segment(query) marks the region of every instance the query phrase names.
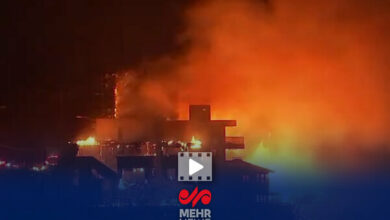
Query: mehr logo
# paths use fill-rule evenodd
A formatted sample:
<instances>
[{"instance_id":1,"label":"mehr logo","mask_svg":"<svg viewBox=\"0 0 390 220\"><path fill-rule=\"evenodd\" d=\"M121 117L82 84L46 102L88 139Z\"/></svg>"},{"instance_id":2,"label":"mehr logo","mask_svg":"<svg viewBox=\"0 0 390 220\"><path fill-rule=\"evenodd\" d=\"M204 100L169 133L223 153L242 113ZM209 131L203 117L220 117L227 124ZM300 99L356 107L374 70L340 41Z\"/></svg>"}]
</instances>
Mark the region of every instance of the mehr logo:
<instances>
[{"instance_id":1,"label":"mehr logo","mask_svg":"<svg viewBox=\"0 0 390 220\"><path fill-rule=\"evenodd\" d=\"M181 190L179 194L179 200L181 204L186 205L190 203L192 200L192 207L193 207L197 204L199 200L205 205L209 204L211 200L211 193L210 191L206 189L202 190L198 193L198 187L196 187L191 194L185 189Z\"/></svg>"},{"instance_id":2,"label":"mehr logo","mask_svg":"<svg viewBox=\"0 0 390 220\"><path fill-rule=\"evenodd\" d=\"M180 191L178 199L179 199L179 201L182 205L186 205L190 203L192 204L192 208L194 208L196 204L197 204L200 200L203 205L208 205L211 201L211 193L208 189L204 189L198 192L198 187L196 187L190 194L188 190L184 189ZM180 209L180 220L210 220L211 218L211 210L209 209Z\"/></svg>"}]
</instances>

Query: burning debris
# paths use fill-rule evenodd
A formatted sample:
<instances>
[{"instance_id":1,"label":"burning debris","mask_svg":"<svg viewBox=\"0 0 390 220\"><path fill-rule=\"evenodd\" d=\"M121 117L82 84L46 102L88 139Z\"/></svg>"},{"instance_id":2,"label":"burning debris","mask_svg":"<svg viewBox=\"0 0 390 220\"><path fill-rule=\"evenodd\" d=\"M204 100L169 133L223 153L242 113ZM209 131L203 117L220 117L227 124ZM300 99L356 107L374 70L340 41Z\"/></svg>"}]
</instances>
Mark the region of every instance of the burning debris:
<instances>
[{"instance_id":1,"label":"burning debris","mask_svg":"<svg viewBox=\"0 0 390 220\"><path fill-rule=\"evenodd\" d=\"M192 136L191 143L191 149L201 149L202 146L202 142L194 137L195 136Z\"/></svg>"}]
</instances>

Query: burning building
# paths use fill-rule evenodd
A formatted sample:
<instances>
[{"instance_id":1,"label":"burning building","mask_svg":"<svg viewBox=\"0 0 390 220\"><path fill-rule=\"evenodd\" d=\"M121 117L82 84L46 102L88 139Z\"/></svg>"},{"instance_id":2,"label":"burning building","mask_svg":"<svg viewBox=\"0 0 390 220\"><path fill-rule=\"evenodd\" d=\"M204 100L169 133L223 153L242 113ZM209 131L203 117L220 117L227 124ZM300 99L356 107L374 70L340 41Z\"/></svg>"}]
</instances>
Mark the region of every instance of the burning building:
<instances>
[{"instance_id":1,"label":"burning building","mask_svg":"<svg viewBox=\"0 0 390 220\"><path fill-rule=\"evenodd\" d=\"M243 183L247 185L246 190L250 190L250 196L246 197L235 195L236 201L242 198L247 202L266 203L269 197L269 184L268 175L271 170L250 164L240 159L229 160L226 155L228 150L245 148L243 137L226 137L226 127L236 126L236 120L211 120L210 105L189 105L189 120L167 120L155 121L154 126L142 127L131 119L123 118L97 119L96 128L96 139L89 138L80 143L79 155L85 156L92 155L117 171L121 178L122 188L127 189L137 185L152 184L158 184L177 185L177 152L198 152L203 151L212 152L214 163L213 167L215 175L212 182L216 185L224 184L227 179L231 184L225 185L224 190L231 186L235 188L235 184Z\"/></svg>"}]
</instances>

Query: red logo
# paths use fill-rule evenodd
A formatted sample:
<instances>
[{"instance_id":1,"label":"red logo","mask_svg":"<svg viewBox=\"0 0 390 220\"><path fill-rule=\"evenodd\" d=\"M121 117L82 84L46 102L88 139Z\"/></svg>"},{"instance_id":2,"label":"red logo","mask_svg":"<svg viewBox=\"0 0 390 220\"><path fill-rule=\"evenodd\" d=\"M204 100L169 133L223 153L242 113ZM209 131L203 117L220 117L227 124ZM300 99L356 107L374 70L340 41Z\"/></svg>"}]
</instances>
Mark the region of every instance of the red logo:
<instances>
[{"instance_id":1,"label":"red logo","mask_svg":"<svg viewBox=\"0 0 390 220\"><path fill-rule=\"evenodd\" d=\"M199 200L205 205L209 204L211 200L211 193L210 191L205 189L200 191L198 194L198 188L197 186L191 194L185 189L181 190L179 194L179 200L181 204L186 205L190 203L192 200L192 207L193 207L197 204Z\"/></svg>"}]
</instances>

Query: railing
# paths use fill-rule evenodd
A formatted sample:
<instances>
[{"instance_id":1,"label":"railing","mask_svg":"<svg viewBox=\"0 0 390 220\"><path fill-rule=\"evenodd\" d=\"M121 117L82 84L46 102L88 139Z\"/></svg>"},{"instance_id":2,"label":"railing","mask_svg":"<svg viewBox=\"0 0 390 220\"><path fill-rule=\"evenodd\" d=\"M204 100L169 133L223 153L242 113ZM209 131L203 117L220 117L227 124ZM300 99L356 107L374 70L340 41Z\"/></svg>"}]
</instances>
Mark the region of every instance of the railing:
<instances>
[{"instance_id":1,"label":"railing","mask_svg":"<svg viewBox=\"0 0 390 220\"><path fill-rule=\"evenodd\" d=\"M244 137L225 137L225 143L226 149L241 149L245 148Z\"/></svg>"}]
</instances>

